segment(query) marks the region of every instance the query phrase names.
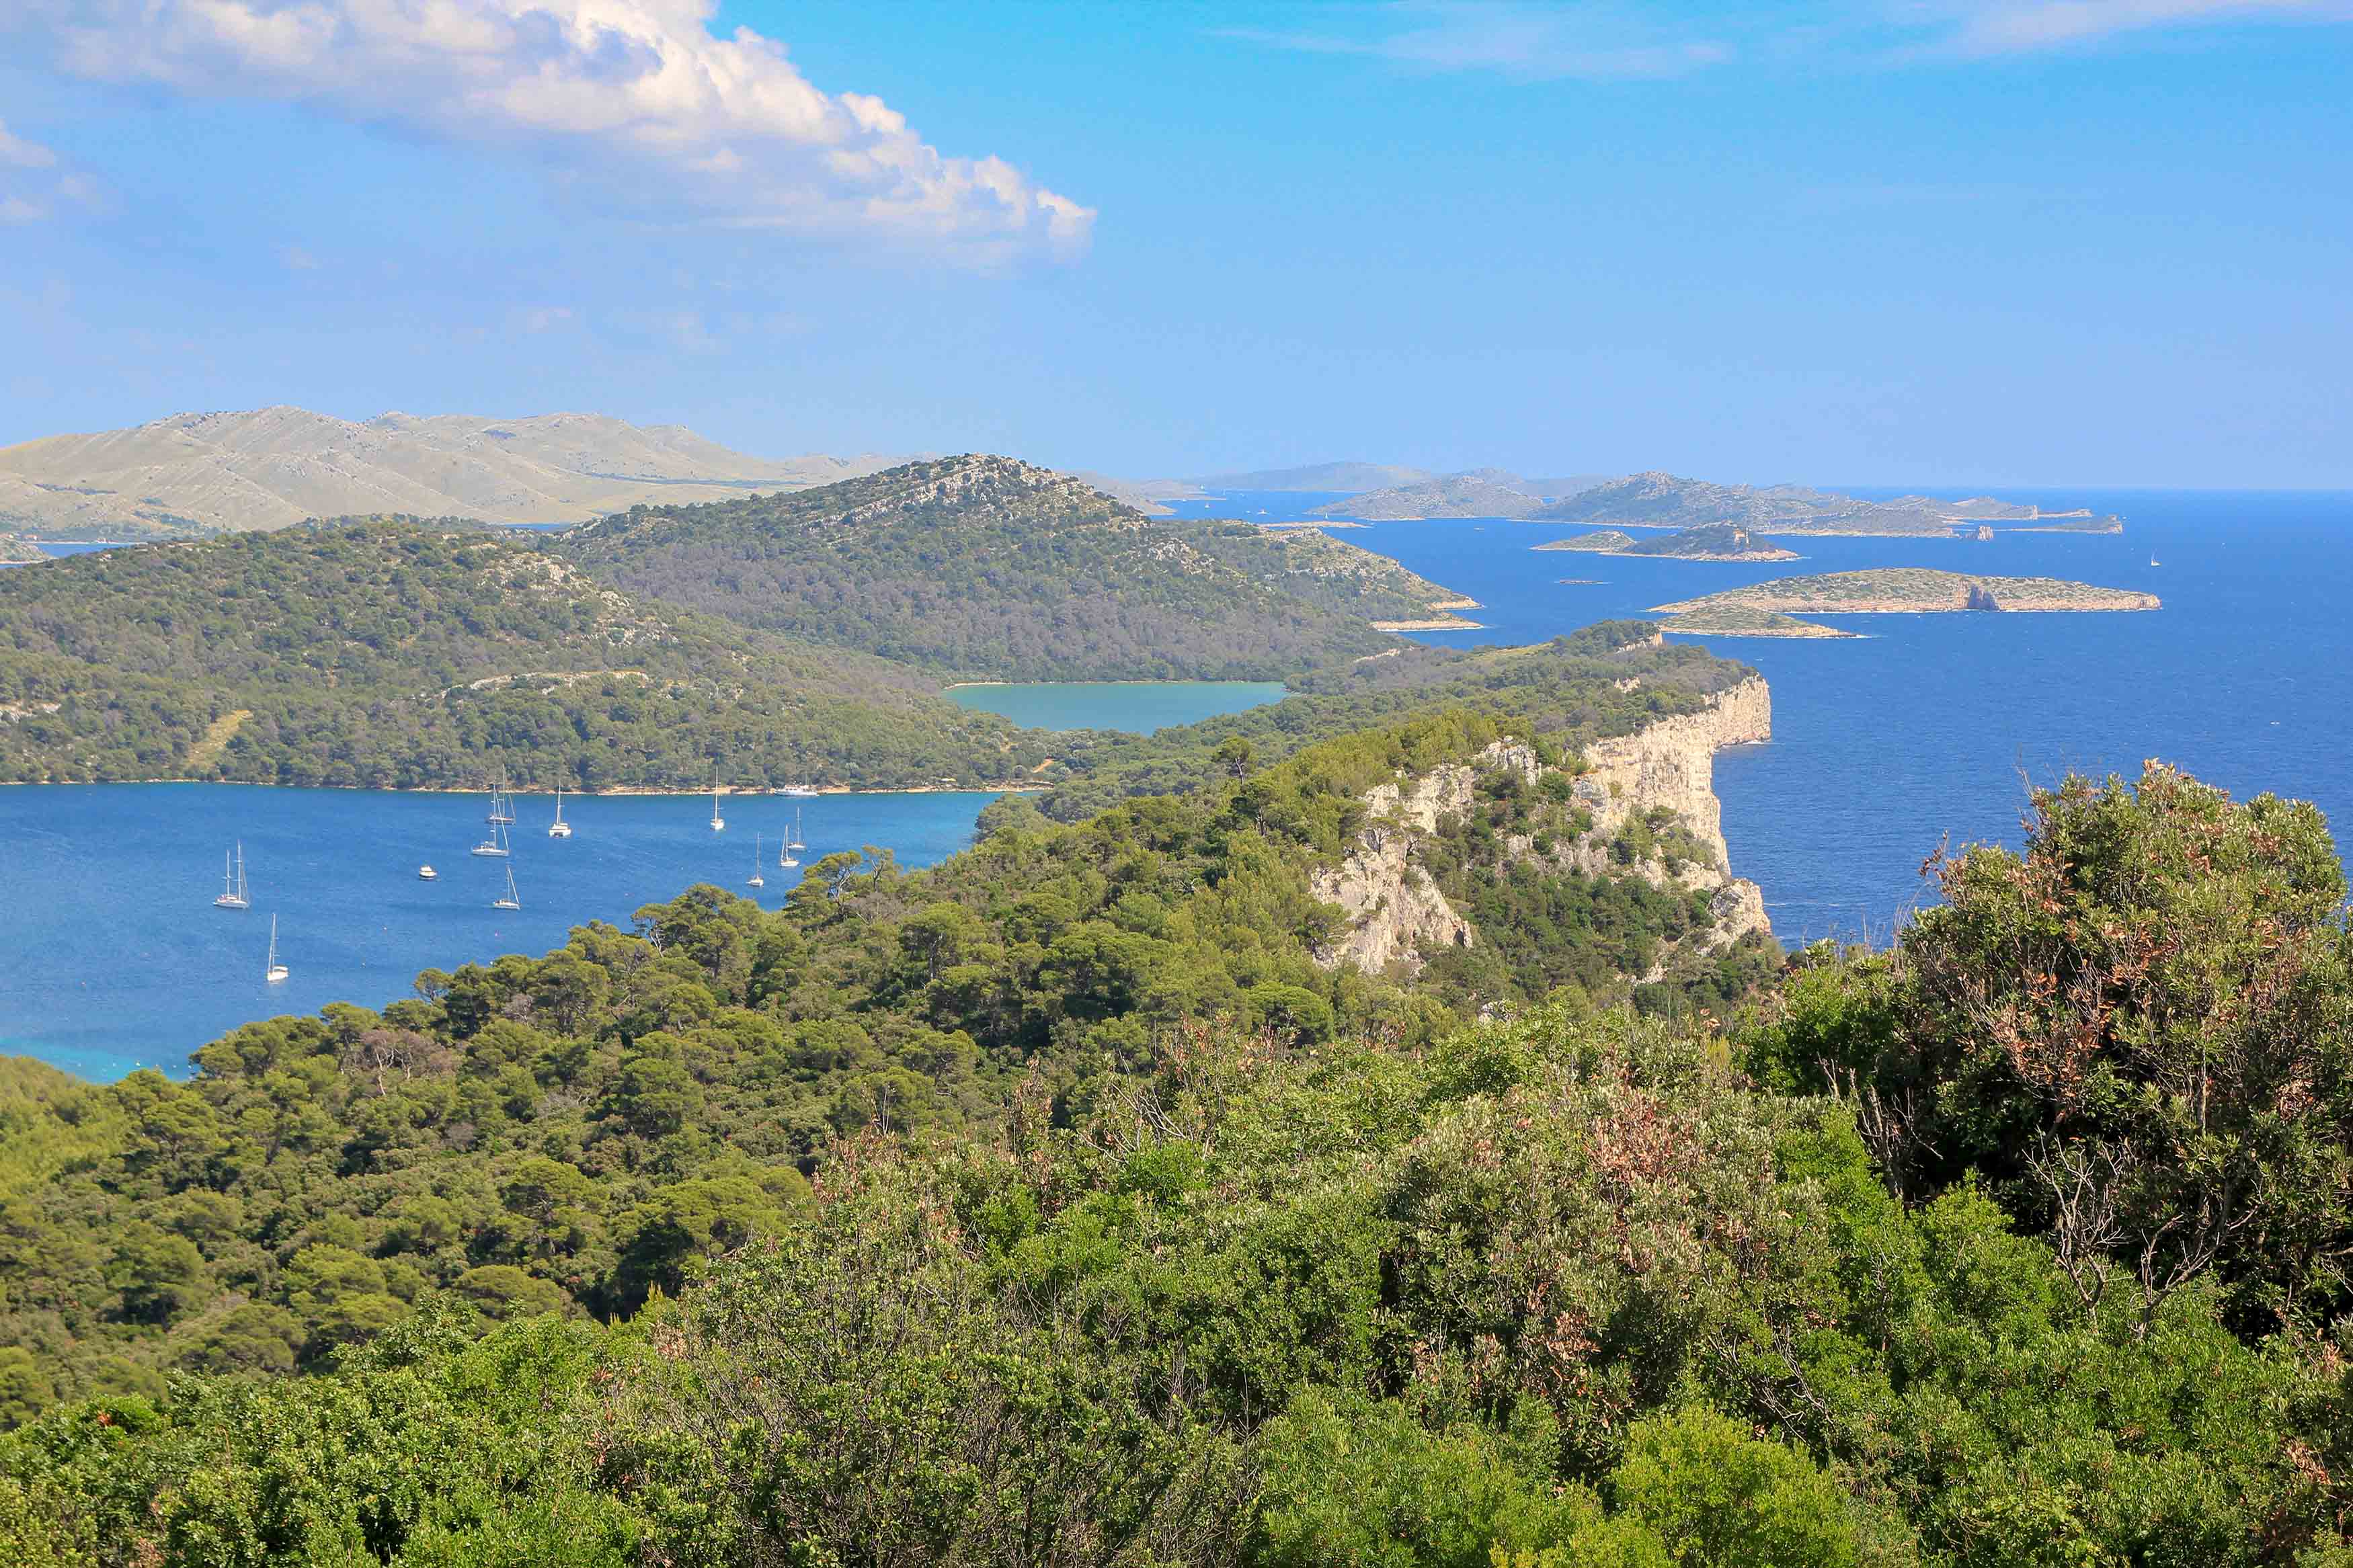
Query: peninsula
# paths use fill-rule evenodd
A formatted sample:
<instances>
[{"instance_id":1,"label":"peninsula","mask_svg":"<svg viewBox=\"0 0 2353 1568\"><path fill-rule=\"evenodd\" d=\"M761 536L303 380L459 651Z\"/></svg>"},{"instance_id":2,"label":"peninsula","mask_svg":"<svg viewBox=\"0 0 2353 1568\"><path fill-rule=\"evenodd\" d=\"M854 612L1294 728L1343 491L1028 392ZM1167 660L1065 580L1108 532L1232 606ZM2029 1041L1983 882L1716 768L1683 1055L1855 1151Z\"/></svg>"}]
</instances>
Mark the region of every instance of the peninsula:
<instances>
[{"instance_id":1,"label":"peninsula","mask_svg":"<svg viewBox=\"0 0 2353 1568\"><path fill-rule=\"evenodd\" d=\"M1653 607L1658 613L1686 616L1736 609L1786 614L1900 614L1955 612L2104 612L2155 610L2162 604L2155 595L2041 577L1996 577L1907 567L1870 570L1785 578Z\"/></svg>"}]
</instances>

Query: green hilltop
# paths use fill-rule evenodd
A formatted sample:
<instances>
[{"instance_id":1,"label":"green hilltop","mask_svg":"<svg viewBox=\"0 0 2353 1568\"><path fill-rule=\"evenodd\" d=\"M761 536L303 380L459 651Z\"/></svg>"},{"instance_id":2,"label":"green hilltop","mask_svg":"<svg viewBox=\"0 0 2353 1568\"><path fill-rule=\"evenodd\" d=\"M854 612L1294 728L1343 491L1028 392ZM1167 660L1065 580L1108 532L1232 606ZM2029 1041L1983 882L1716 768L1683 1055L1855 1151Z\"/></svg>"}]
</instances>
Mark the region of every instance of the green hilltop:
<instances>
[{"instance_id":1,"label":"green hilltop","mask_svg":"<svg viewBox=\"0 0 2353 1568\"><path fill-rule=\"evenodd\" d=\"M1352 545L1238 524L1153 520L1073 479L1003 458L967 456L919 463L818 489L691 507L636 509L565 533L553 548L590 573L620 587L807 641L869 652L955 677L1005 679L1269 679L1398 646L1370 622L1424 618L1433 601L1461 597Z\"/></svg>"}]
</instances>

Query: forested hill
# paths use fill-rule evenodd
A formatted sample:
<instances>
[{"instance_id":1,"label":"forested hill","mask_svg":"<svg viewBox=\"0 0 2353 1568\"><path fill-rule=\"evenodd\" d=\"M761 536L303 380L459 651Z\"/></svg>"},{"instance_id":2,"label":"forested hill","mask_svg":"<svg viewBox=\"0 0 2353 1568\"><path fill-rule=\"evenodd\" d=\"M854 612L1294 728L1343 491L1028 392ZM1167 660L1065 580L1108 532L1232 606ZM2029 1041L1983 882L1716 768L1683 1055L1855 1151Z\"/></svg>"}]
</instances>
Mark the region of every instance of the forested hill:
<instances>
[{"instance_id":1,"label":"forested hill","mask_svg":"<svg viewBox=\"0 0 2353 1568\"><path fill-rule=\"evenodd\" d=\"M703 787L816 780L882 786L1010 781L1043 761L1039 738L942 700L933 679L880 659L749 630L610 588L534 543L460 523L376 520L85 554L0 574L0 777L34 782L186 777L295 784L480 787L501 770L521 788Z\"/></svg>"},{"instance_id":2,"label":"forested hill","mask_svg":"<svg viewBox=\"0 0 2353 1568\"><path fill-rule=\"evenodd\" d=\"M1192 797L1134 802L1083 826L1049 830L1001 811L973 854L918 878L856 859L820 864L781 914L705 888L548 955L423 978L416 1000L251 1026L205 1050L195 1081L78 1088L46 1071L0 1075L1 1562L39 1568L286 1563L585 1568L891 1564L912 1568L2341 1568L2353 1559L2353 976L2340 859L2316 809L2263 796L2242 805L2167 769L2038 795L2022 845L1936 858L1941 896L1883 955L1812 952L1747 1009L1645 1018L1578 990L1461 1024L1445 988L1315 963L1300 876L1368 777L1486 749L1469 714L1343 742ZM1459 844L1507 844L1546 794L1482 787Z\"/></svg>"},{"instance_id":3,"label":"forested hill","mask_svg":"<svg viewBox=\"0 0 2353 1568\"><path fill-rule=\"evenodd\" d=\"M1355 546L1277 536L1244 524L1155 520L1096 492L1078 479L998 457L966 456L913 464L815 489L686 507L641 507L566 532L553 548L585 569L621 587L816 643L865 651L959 677L1008 679L1274 679L1398 646L1371 622L1427 618L1432 605L1460 597Z\"/></svg>"},{"instance_id":4,"label":"forested hill","mask_svg":"<svg viewBox=\"0 0 2353 1568\"><path fill-rule=\"evenodd\" d=\"M423 1289L455 1288L492 1311L630 1310L690 1277L694 1258L753 1234L777 1235L837 1172L828 1142L874 1123L926 1136L994 1136L1033 1094L1075 1116L1111 1100L1187 1026L1224 1016L1309 1047L1373 1035L1418 1047L1490 1009L1519 1010L1560 988L1667 1013L1725 1007L1780 961L1759 931L1722 920L1713 832L1603 788L1580 793L1577 749L1528 739L1493 714L1452 706L1321 743L1272 768L1231 757L1214 787L1130 802L1076 826L1049 825L1018 795L990 808L978 847L924 872L903 873L881 849L824 857L775 912L707 887L640 912L637 932L584 927L563 951L420 976L414 1000L253 1024L199 1051L187 1085L149 1072L86 1094L31 1068L0 1095L0 1421L10 1415L7 1368L31 1354L40 1372L14 1394L149 1390L173 1367L281 1373L397 1323ZM1399 793L1445 808L1391 822L1381 792ZM1639 731L1646 716L1628 706L1588 734ZM1413 870L1381 858L1410 842Z\"/></svg>"}]
</instances>

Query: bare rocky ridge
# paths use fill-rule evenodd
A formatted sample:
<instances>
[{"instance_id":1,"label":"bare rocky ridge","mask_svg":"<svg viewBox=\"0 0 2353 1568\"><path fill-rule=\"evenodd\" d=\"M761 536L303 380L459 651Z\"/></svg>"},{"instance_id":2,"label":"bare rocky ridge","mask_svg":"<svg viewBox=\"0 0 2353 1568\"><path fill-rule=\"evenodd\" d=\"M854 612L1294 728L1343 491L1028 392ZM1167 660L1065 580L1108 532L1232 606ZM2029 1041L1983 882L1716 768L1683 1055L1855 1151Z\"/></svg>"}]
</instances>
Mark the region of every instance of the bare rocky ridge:
<instances>
[{"instance_id":1,"label":"bare rocky ridge","mask_svg":"<svg viewBox=\"0 0 2353 1568\"><path fill-rule=\"evenodd\" d=\"M1573 786L1575 799L1594 819L1590 830L1550 853L1555 865L1595 875L1628 869L1614 863L1609 846L1633 822L1659 810L1672 812L1711 858L1672 869L1662 858L1638 860L1632 869L1657 884L1709 890L1715 926L1700 938L1703 952L1716 952L1753 931L1770 933L1760 890L1755 883L1732 877L1713 779L1713 756L1719 748L1770 740L1770 693L1763 679L1752 677L1714 696L1705 711L1663 719L1630 735L1597 742L1587 748ZM1340 906L1348 919L1344 933L1318 956L1326 968L1346 963L1375 973L1395 967L1414 974L1440 950L1476 943L1477 931L1448 901L1417 859L1419 846L1437 831L1441 817L1468 812L1482 772L1509 768L1532 785L1548 771L1529 745L1506 741L1492 743L1475 760L1377 786L1363 797L1368 819L1340 865L1316 873L1310 885L1317 899ZM1526 860L1539 854L1531 841L1515 837L1505 847L1511 860Z\"/></svg>"},{"instance_id":2,"label":"bare rocky ridge","mask_svg":"<svg viewBox=\"0 0 2353 1568\"><path fill-rule=\"evenodd\" d=\"M507 524L574 522L644 502L712 500L762 490L799 489L878 471L901 459L877 457L767 459L734 452L679 426L637 426L602 415L556 414L506 420L456 415L423 417L391 412L358 424L286 405L256 410L183 415L127 429L43 438L0 449L0 526L35 537L144 541L280 528L318 517L383 514L462 518Z\"/></svg>"}]
</instances>

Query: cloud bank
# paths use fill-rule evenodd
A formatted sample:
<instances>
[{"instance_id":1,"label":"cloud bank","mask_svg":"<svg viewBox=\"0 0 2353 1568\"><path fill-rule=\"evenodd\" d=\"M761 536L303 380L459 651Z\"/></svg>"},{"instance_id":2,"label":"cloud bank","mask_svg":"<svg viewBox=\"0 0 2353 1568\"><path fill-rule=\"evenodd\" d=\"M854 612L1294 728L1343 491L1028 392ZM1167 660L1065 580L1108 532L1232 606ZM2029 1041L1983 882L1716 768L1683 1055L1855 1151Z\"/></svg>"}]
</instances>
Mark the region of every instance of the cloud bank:
<instances>
[{"instance_id":1,"label":"cloud bank","mask_svg":"<svg viewBox=\"0 0 2353 1568\"><path fill-rule=\"evenodd\" d=\"M30 0L29 23L64 72L92 80L160 85L190 95L297 102L345 120L396 125L463 144L500 144L534 153L566 182L658 220L724 224L832 239L884 240L986 265L1034 257L1070 258L1085 249L1095 213L994 157L948 157L923 141L902 116L871 95L824 92L801 75L779 43L744 27L723 38L709 29L716 0Z\"/></svg>"}]
</instances>

